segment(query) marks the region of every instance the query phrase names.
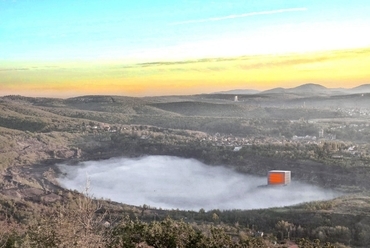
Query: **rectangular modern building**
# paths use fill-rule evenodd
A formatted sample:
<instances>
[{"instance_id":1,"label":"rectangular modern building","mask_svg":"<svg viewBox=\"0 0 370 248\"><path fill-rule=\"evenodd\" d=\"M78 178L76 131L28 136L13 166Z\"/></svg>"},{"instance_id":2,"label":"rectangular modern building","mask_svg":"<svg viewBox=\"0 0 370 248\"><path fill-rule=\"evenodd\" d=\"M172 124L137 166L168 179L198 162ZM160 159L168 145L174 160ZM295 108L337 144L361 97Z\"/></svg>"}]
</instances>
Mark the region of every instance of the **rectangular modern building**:
<instances>
[{"instance_id":1,"label":"rectangular modern building","mask_svg":"<svg viewBox=\"0 0 370 248\"><path fill-rule=\"evenodd\" d=\"M290 184L291 180L291 171L277 170L272 170L268 172L268 185L286 185Z\"/></svg>"}]
</instances>

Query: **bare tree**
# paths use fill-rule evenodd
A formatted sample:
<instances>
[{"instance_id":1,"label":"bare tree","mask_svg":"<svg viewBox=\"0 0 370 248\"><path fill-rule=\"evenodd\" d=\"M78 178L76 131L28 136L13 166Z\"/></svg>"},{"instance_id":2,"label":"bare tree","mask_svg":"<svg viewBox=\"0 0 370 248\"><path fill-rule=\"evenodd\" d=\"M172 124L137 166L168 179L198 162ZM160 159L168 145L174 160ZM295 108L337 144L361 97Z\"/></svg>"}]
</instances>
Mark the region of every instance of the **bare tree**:
<instances>
[{"instance_id":1,"label":"bare tree","mask_svg":"<svg viewBox=\"0 0 370 248\"><path fill-rule=\"evenodd\" d=\"M28 233L31 246L44 247L104 247L105 239L104 235L109 227L105 220L108 214L103 208L101 203L90 194L90 181L87 177L85 188L83 194L79 194L76 198L69 199L67 203L63 204L55 205L51 210L47 210L41 214L40 218L36 220L34 224L30 226Z\"/></svg>"}]
</instances>

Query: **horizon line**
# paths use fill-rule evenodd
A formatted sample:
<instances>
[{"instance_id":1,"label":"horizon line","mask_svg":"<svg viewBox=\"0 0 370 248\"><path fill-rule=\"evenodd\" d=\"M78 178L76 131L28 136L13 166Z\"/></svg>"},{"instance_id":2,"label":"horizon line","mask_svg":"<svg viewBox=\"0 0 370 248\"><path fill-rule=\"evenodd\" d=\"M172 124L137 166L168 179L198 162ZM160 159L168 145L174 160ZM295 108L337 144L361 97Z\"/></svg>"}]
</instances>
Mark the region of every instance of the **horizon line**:
<instances>
[{"instance_id":1,"label":"horizon line","mask_svg":"<svg viewBox=\"0 0 370 248\"><path fill-rule=\"evenodd\" d=\"M215 92L205 93L199 92L201 93L187 94L176 94L154 95L136 96L126 95L104 94L84 94L73 96L66 97L56 96L34 96L18 94L12 94L0 95L0 98L13 96L18 97L41 98L64 99L83 97L96 96L108 97L112 96L123 97L142 98L151 97L158 97L181 96L192 96L197 95L227 94L227 92L237 90L245 90L258 91L255 93L251 93L250 95L258 94L275 89L279 89L288 90L307 85L312 85L321 86L329 90L343 89L344 90L352 90L362 86L366 86L366 85L370 86L370 81L369 83L365 83L349 88L338 87L336 88L329 88L321 84L311 83L306 83L302 84L289 88L284 88L279 86L263 90L259 90L251 88L237 89L233 89ZM355 94L362 94L357 92L352 93L348 92L344 92L342 93ZM236 93L229 93L235 95L239 95ZM364 93L370 93L370 92L361 92ZM244 94L238 94L241 95L246 95Z\"/></svg>"}]
</instances>

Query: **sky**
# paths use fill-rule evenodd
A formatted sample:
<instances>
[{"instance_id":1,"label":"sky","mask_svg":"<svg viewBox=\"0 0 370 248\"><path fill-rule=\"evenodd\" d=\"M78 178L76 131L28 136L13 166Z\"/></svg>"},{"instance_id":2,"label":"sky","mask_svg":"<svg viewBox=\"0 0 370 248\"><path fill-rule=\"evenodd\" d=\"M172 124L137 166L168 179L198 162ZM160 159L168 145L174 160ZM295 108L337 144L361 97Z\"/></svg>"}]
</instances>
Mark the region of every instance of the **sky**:
<instances>
[{"instance_id":1,"label":"sky","mask_svg":"<svg viewBox=\"0 0 370 248\"><path fill-rule=\"evenodd\" d=\"M264 90L276 87L292 87L307 83L317 83L329 87L351 87L369 83L370 69L370 2L365 0L340 1L298 0L261 0L257 1L231 0L142 0L130 1L108 0L49 0L0 0L0 95L12 94L65 97L90 94L110 94L135 96L208 93L239 88Z\"/></svg>"}]
</instances>

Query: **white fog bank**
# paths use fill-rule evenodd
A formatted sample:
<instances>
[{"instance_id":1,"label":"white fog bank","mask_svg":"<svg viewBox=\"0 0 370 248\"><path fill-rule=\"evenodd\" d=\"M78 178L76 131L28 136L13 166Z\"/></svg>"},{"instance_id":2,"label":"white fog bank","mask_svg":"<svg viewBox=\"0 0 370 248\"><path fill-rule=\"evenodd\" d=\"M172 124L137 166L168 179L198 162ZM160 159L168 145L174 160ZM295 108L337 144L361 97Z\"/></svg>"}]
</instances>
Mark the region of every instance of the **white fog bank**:
<instances>
[{"instance_id":1,"label":"white fog bank","mask_svg":"<svg viewBox=\"0 0 370 248\"><path fill-rule=\"evenodd\" d=\"M186 159L168 156L148 156L135 159L129 158L114 158L102 161L86 161L73 166L62 164L57 165L62 173L58 180L63 187L82 191L85 187L87 176L90 181L90 193L95 197L109 199L115 201L138 206L145 204L154 207L168 209L175 209L198 210L202 208L206 210L217 209L254 209L287 206L304 202L330 199L339 195L335 192L310 185L293 181L290 186L266 187L257 187L267 184L267 178L241 174L224 167L208 166L194 159Z\"/></svg>"}]
</instances>

